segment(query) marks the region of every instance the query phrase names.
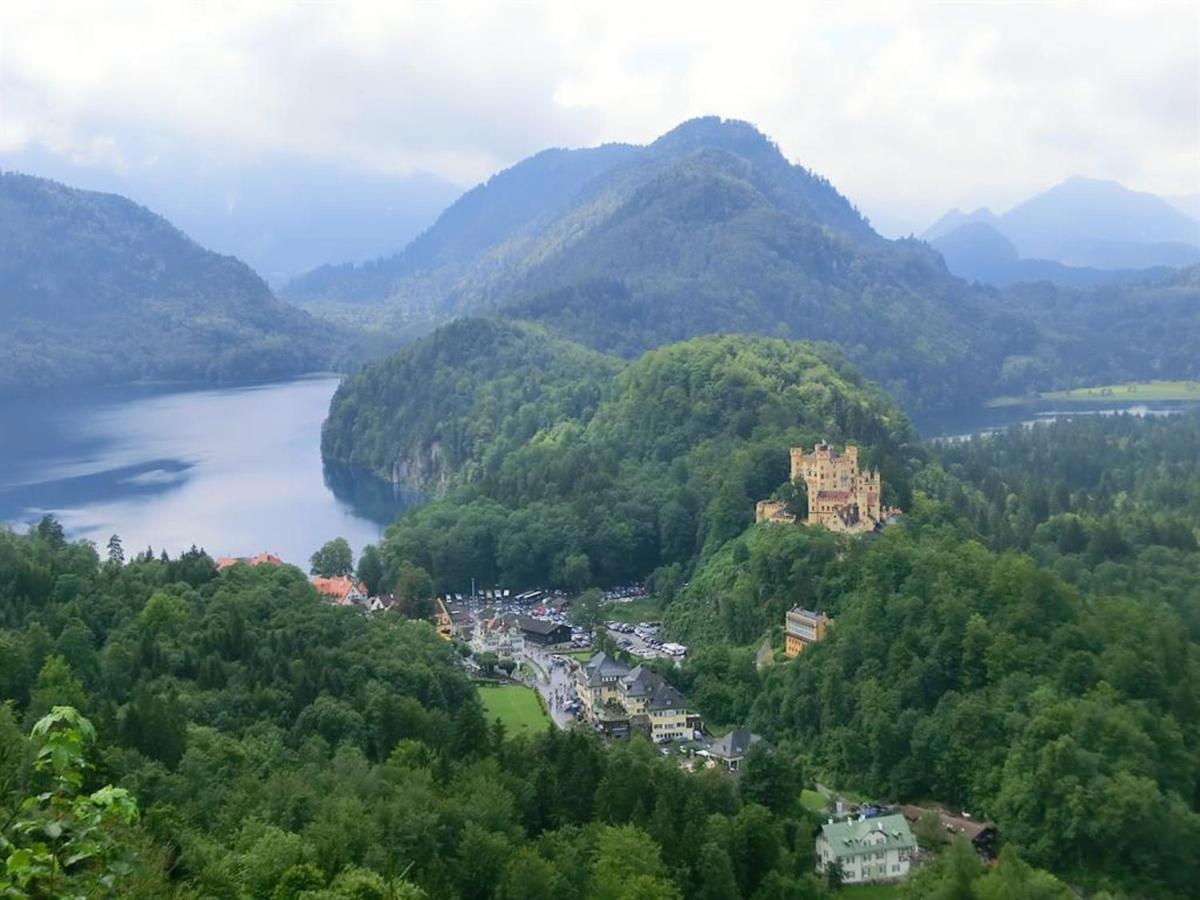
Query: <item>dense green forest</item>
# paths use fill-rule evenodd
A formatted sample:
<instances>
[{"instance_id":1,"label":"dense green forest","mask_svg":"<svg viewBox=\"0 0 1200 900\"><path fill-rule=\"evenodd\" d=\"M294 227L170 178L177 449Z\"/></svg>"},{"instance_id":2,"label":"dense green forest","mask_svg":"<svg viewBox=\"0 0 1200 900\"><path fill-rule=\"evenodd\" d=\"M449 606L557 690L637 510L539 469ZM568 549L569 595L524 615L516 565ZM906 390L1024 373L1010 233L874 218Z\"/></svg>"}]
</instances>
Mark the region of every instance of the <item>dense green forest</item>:
<instances>
[{"instance_id":1,"label":"dense green forest","mask_svg":"<svg viewBox=\"0 0 1200 900\"><path fill-rule=\"evenodd\" d=\"M800 771L784 756L757 754L738 783L716 771L692 774L641 741L607 750L593 734L549 732L530 738L507 737L499 724L489 724L452 648L428 624L334 608L320 600L297 568L238 566L220 573L200 550L174 560L144 554L128 564L100 561L91 545L67 543L49 518L26 536L0 530L0 856L0 894L31 897L264 898L279 900L411 900L421 898L653 900L686 897L823 898L828 890L812 873L813 820L799 805Z\"/></svg>"},{"instance_id":2,"label":"dense green forest","mask_svg":"<svg viewBox=\"0 0 1200 900\"><path fill-rule=\"evenodd\" d=\"M810 770L875 796L936 799L996 819L1003 837L1030 859L1088 887L1124 890L1135 896L1188 896L1200 874L1194 849L1200 836L1200 592L1200 415L1159 419L1092 417L940 446L913 480L914 502L903 523L874 541L846 541L819 530L759 525L712 557L666 609L672 632L701 648L676 680L713 722L746 723L777 740L794 741ZM835 620L828 639L790 663L757 672L748 643L781 624L783 611L796 602L830 611Z\"/></svg>"},{"instance_id":3,"label":"dense green forest","mask_svg":"<svg viewBox=\"0 0 1200 900\"><path fill-rule=\"evenodd\" d=\"M57 385L112 383L148 378L234 382L282 377L349 364L361 349L350 334L275 299L267 285L243 262L205 250L160 217L122 197L75 189L47 180L5 171L0 174L0 310L5 326L0 333L0 392L19 393Z\"/></svg>"},{"instance_id":4,"label":"dense green forest","mask_svg":"<svg viewBox=\"0 0 1200 900\"><path fill-rule=\"evenodd\" d=\"M1014 355L1006 359L994 392L998 395L1115 383L1141 379L1169 378L1192 379L1200 376L1200 362L1194 348L1200 345L1200 265L1157 276L1085 288L1074 288L1045 282L1013 285L1002 293L1003 302L1014 316L1021 316L1046 336L1032 356Z\"/></svg>"},{"instance_id":5,"label":"dense green forest","mask_svg":"<svg viewBox=\"0 0 1200 900\"><path fill-rule=\"evenodd\" d=\"M552 584L575 588L638 579L655 570L670 582L699 555L720 546L751 524L755 501L769 497L788 476L788 447L828 439L862 444L865 460L881 467L893 499L906 503L911 459L921 456L907 421L879 390L868 384L831 348L764 338L710 336L653 351L618 371L603 358L534 330L489 320L471 320L456 325L343 383L333 402L323 446L381 474L425 469L425 460L437 460L447 478L444 495L391 526L382 549L392 579L405 564L424 568L441 590L501 582L512 587Z\"/></svg>"},{"instance_id":6,"label":"dense green forest","mask_svg":"<svg viewBox=\"0 0 1200 900\"><path fill-rule=\"evenodd\" d=\"M325 459L358 466L387 479L421 489L443 487L453 475L472 476L475 472L494 467L496 461L531 439L538 431L564 422L590 419L605 386L620 367L620 362L551 336L532 326L493 320L462 320L449 325L342 384L323 428L322 452Z\"/></svg>"}]
</instances>

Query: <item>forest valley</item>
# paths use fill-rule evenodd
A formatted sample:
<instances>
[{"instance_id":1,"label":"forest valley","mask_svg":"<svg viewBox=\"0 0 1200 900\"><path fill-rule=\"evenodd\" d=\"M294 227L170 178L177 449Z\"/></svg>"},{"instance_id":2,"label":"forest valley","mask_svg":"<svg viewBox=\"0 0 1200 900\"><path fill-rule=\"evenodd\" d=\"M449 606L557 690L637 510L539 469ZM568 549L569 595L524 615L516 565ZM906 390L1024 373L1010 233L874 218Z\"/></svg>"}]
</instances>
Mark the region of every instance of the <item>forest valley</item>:
<instances>
[{"instance_id":1,"label":"forest valley","mask_svg":"<svg viewBox=\"0 0 1200 900\"><path fill-rule=\"evenodd\" d=\"M969 850L953 844L901 888L911 897L1068 897L1066 883L1095 896L1185 897L1199 878L1200 595L1200 415L1151 419L1092 417L956 443L915 447L903 522L867 541L802 526L755 525L698 554L686 575L657 573L668 627L698 648L684 667L662 669L712 724L749 725L777 748L752 754L736 781L719 771L687 772L640 740L610 746L578 731L519 737L488 721L453 648L426 623L331 607L293 566L217 569L200 549L173 560L145 554L126 564L102 561L91 544L68 542L52 518L25 534L0 531L0 840L8 861L0 886L7 896L488 898L827 897L837 888L814 873L813 835L822 820L800 804L800 789L816 780L894 800L931 799L989 816L1001 829L1001 862L985 872ZM753 645L799 597L832 613L828 638L789 663L756 670Z\"/></svg>"}]
</instances>

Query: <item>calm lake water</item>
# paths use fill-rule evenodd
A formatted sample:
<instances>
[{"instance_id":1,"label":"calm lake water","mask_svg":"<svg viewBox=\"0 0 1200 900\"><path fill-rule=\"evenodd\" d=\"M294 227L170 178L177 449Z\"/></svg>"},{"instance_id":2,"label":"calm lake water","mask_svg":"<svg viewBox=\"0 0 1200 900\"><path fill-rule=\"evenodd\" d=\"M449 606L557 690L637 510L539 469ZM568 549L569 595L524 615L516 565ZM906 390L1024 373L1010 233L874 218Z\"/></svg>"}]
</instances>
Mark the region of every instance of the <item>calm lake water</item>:
<instances>
[{"instance_id":1,"label":"calm lake water","mask_svg":"<svg viewBox=\"0 0 1200 900\"><path fill-rule=\"evenodd\" d=\"M335 376L312 376L288 382L229 389L123 388L59 394L30 401L0 401L0 521L20 528L49 512L59 518L71 537L91 539L103 548L112 533L120 534L128 557L148 546L175 555L194 544L214 555L249 555L268 550L305 567L310 554L328 539L343 535L357 552L380 536L383 527L413 499L374 479L348 471L324 468L319 453L320 429L339 379Z\"/></svg>"},{"instance_id":2,"label":"calm lake water","mask_svg":"<svg viewBox=\"0 0 1200 900\"><path fill-rule=\"evenodd\" d=\"M999 432L1017 424L1028 427L1036 424L1083 416L1133 415L1139 417L1152 417L1173 415L1200 408L1200 404L1186 401L1162 401L1108 406L1091 403L1064 403L1048 404L1044 408L1018 406L983 409L972 416L926 425L919 430L927 440L965 440L975 436Z\"/></svg>"}]
</instances>

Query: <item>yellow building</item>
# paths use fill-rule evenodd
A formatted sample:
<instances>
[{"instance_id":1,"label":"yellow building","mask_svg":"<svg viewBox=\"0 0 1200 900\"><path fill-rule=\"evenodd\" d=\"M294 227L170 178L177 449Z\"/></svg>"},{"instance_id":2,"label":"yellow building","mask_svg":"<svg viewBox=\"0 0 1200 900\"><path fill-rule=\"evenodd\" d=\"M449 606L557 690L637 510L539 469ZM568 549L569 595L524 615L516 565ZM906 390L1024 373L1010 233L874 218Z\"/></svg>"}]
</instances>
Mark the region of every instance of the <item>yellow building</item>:
<instances>
[{"instance_id":1,"label":"yellow building","mask_svg":"<svg viewBox=\"0 0 1200 900\"><path fill-rule=\"evenodd\" d=\"M600 652L576 671L575 680L584 720L595 727L602 727L610 734L628 733L627 726L623 729L614 724L614 714L619 717L623 713L627 725L641 726L655 743L689 737L691 733L690 720L685 701L680 692L651 670L638 666L632 668Z\"/></svg>"},{"instance_id":2,"label":"yellow building","mask_svg":"<svg viewBox=\"0 0 1200 900\"><path fill-rule=\"evenodd\" d=\"M787 612L785 616L785 653L787 657L794 657L803 651L807 645L824 639L831 620L824 613L820 613L797 606Z\"/></svg>"},{"instance_id":3,"label":"yellow building","mask_svg":"<svg viewBox=\"0 0 1200 900\"><path fill-rule=\"evenodd\" d=\"M449 611L445 603L440 596L435 599L434 622L439 635L446 640L450 640L453 635L453 622Z\"/></svg>"},{"instance_id":4,"label":"yellow building","mask_svg":"<svg viewBox=\"0 0 1200 900\"><path fill-rule=\"evenodd\" d=\"M881 481L878 471L859 472L858 447L848 444L841 455L826 443L819 443L810 455L801 448L791 448L791 477L793 481L803 479L807 487L808 501L808 521L812 524L822 524L834 531L861 532L874 530L885 519L881 500Z\"/></svg>"},{"instance_id":5,"label":"yellow building","mask_svg":"<svg viewBox=\"0 0 1200 900\"><path fill-rule=\"evenodd\" d=\"M787 512L785 503L778 501L760 501L756 504L755 519L756 523L767 522L781 524L795 522L795 516Z\"/></svg>"},{"instance_id":6,"label":"yellow building","mask_svg":"<svg viewBox=\"0 0 1200 900\"><path fill-rule=\"evenodd\" d=\"M841 454L825 442L816 445L812 453L806 453L803 448L792 448L790 452L791 468L790 477L793 482L804 480L808 502L807 523L823 525L833 531L847 533L871 532L900 511L882 505L882 484L878 471L860 472L858 448L850 443ZM785 504L777 501L758 501L755 511L755 522L790 523L796 519L786 511Z\"/></svg>"}]
</instances>

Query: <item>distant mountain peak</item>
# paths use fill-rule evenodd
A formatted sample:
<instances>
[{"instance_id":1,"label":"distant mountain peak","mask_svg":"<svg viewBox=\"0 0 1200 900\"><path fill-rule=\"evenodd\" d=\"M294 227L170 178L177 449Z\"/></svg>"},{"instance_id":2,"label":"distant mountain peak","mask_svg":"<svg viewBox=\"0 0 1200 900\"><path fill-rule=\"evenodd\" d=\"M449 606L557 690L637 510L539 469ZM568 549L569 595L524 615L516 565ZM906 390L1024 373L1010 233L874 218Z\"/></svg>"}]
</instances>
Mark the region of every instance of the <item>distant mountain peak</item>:
<instances>
[{"instance_id":1,"label":"distant mountain peak","mask_svg":"<svg viewBox=\"0 0 1200 900\"><path fill-rule=\"evenodd\" d=\"M750 123L743 120L725 119L714 115L687 120L661 136L650 145L651 149L662 152L676 153L709 148L726 149L732 152L747 155L753 155L767 151L780 155L777 145Z\"/></svg>"},{"instance_id":2,"label":"distant mountain peak","mask_svg":"<svg viewBox=\"0 0 1200 900\"><path fill-rule=\"evenodd\" d=\"M999 219L988 207L979 207L966 214L956 207L944 214L922 234L922 238L927 241L933 241L950 233L968 224L980 222L995 226Z\"/></svg>"}]
</instances>

